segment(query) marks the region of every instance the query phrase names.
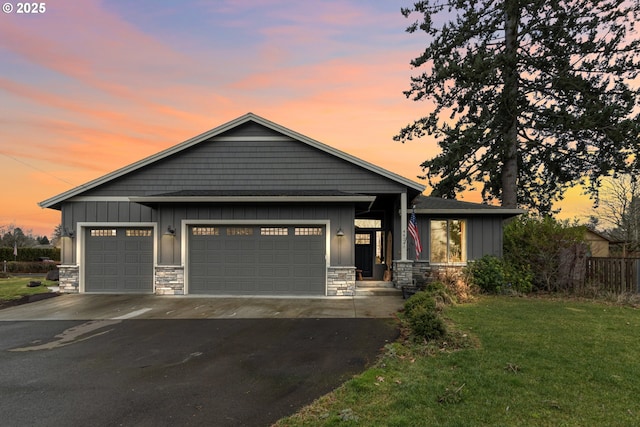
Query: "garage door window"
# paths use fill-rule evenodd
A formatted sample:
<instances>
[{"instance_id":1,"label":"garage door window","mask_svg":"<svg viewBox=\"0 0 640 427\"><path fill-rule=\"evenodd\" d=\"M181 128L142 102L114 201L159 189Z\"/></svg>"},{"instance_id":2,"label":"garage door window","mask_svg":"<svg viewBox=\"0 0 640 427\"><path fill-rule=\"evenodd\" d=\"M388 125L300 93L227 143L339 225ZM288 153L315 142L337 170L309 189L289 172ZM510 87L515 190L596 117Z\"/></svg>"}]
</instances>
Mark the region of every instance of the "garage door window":
<instances>
[{"instance_id":1,"label":"garage door window","mask_svg":"<svg viewBox=\"0 0 640 427\"><path fill-rule=\"evenodd\" d=\"M148 237L152 236L152 230L148 229L127 229L126 232L126 236L129 237Z\"/></svg>"},{"instance_id":2,"label":"garage door window","mask_svg":"<svg viewBox=\"0 0 640 427\"><path fill-rule=\"evenodd\" d=\"M261 227L261 235L264 236L287 236L288 234L288 228L284 227Z\"/></svg>"},{"instance_id":3,"label":"garage door window","mask_svg":"<svg viewBox=\"0 0 640 427\"><path fill-rule=\"evenodd\" d=\"M227 235L230 236L252 236L254 231L253 228L245 227L228 227L227 230Z\"/></svg>"},{"instance_id":4,"label":"garage door window","mask_svg":"<svg viewBox=\"0 0 640 427\"><path fill-rule=\"evenodd\" d=\"M115 237L116 235L116 229L91 229L90 232L91 237Z\"/></svg>"},{"instance_id":5,"label":"garage door window","mask_svg":"<svg viewBox=\"0 0 640 427\"><path fill-rule=\"evenodd\" d=\"M295 230L295 235L298 236L322 236L323 234L323 229L320 227L296 227Z\"/></svg>"},{"instance_id":6,"label":"garage door window","mask_svg":"<svg viewBox=\"0 0 640 427\"><path fill-rule=\"evenodd\" d=\"M193 227L192 230L192 234L196 236L219 236L220 234L220 229L217 227Z\"/></svg>"}]
</instances>

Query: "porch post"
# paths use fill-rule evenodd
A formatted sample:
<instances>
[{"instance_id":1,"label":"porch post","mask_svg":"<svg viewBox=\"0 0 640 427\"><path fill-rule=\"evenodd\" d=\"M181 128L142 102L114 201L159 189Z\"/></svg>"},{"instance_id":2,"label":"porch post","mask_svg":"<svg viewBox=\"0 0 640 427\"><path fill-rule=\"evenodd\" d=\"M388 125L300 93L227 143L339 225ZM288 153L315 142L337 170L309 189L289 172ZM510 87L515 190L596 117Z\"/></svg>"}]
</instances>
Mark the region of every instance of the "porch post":
<instances>
[{"instance_id":1,"label":"porch post","mask_svg":"<svg viewBox=\"0 0 640 427\"><path fill-rule=\"evenodd\" d=\"M403 192L401 195L401 205L400 209L401 215L401 258L402 262L407 260L407 193Z\"/></svg>"}]
</instances>

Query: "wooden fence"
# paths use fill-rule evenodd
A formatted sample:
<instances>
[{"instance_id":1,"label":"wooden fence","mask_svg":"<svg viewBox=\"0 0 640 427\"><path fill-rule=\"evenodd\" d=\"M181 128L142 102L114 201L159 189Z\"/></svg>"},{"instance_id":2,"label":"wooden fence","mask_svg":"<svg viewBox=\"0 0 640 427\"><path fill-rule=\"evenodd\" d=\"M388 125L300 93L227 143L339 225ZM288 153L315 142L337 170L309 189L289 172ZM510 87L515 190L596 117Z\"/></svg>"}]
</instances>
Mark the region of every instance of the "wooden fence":
<instances>
[{"instance_id":1,"label":"wooden fence","mask_svg":"<svg viewBox=\"0 0 640 427\"><path fill-rule=\"evenodd\" d=\"M640 258L630 258L588 257L586 261L585 282L597 285L603 289L617 293L636 293L640 292Z\"/></svg>"}]
</instances>

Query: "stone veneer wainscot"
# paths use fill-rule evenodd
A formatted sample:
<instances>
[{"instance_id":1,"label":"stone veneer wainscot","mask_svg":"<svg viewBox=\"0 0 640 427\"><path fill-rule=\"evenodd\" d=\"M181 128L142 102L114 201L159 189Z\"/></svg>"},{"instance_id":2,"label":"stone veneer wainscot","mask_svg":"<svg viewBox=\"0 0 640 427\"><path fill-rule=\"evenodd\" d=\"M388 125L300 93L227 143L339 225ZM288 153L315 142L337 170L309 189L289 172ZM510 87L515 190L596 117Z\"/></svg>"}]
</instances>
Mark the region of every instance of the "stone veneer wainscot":
<instances>
[{"instance_id":1,"label":"stone veneer wainscot","mask_svg":"<svg viewBox=\"0 0 640 427\"><path fill-rule=\"evenodd\" d=\"M354 266L345 267L341 266L332 266L328 268L327 275L327 296L351 296L355 295L356 283L356 267Z\"/></svg>"},{"instance_id":2,"label":"stone veneer wainscot","mask_svg":"<svg viewBox=\"0 0 640 427\"><path fill-rule=\"evenodd\" d=\"M184 295L184 267L180 266L155 266L155 295Z\"/></svg>"},{"instance_id":3,"label":"stone veneer wainscot","mask_svg":"<svg viewBox=\"0 0 640 427\"><path fill-rule=\"evenodd\" d=\"M75 265L58 265L59 275L59 281L58 286L61 293L79 293L79 266Z\"/></svg>"}]
</instances>

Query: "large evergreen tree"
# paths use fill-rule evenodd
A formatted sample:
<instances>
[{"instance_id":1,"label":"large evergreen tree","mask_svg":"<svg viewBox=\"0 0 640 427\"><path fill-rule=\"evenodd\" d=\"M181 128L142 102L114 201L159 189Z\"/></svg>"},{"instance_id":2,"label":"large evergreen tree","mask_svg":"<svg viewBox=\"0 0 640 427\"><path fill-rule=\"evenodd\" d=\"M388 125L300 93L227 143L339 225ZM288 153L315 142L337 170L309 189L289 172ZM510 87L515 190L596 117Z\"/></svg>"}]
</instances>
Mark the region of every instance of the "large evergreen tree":
<instances>
[{"instance_id":1,"label":"large evergreen tree","mask_svg":"<svg viewBox=\"0 0 640 427\"><path fill-rule=\"evenodd\" d=\"M411 33L422 31L428 34L428 45L422 54L411 61L411 65L422 73L411 77L411 88L404 93L410 99L426 102L430 113L402 129L395 139L402 142L429 135L439 143L441 153L421 164L433 189L432 195L449 198L480 183L484 200L500 199L504 207L524 206L544 214L551 212L553 203L561 199L567 187L581 183L596 198L602 177L619 173L638 173L640 169L640 40L633 26L640 16L640 3L636 0L432 0L419 2L401 11L406 18L420 17L406 29Z\"/></svg>"}]
</instances>

